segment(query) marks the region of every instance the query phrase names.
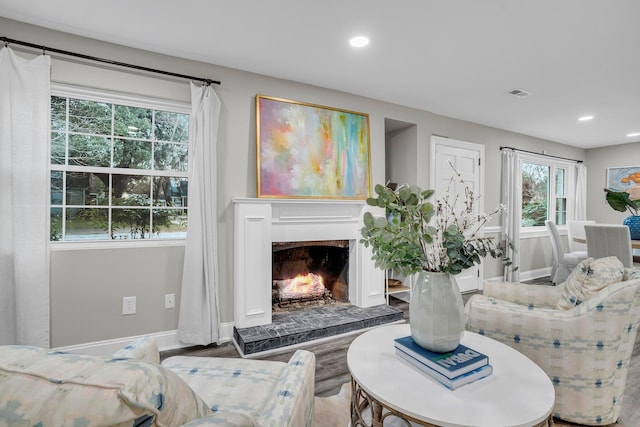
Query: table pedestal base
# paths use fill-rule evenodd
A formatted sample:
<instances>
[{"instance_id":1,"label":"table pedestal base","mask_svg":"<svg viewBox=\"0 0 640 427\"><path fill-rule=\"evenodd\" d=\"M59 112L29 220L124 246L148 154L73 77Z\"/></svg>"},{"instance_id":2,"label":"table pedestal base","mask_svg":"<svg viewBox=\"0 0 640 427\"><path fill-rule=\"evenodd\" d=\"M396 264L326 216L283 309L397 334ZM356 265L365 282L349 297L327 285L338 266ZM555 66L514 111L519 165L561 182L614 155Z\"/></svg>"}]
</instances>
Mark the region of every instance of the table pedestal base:
<instances>
[{"instance_id":1,"label":"table pedestal base","mask_svg":"<svg viewBox=\"0 0 640 427\"><path fill-rule=\"evenodd\" d=\"M402 420L401 425L405 425L408 427L416 426L435 427L440 427L437 425L418 420L386 406L368 395L352 377L351 382L351 387L352 391L350 408L351 412L351 427L383 427L386 419L395 419ZM553 417L550 415L548 419L530 427L554 427Z\"/></svg>"}]
</instances>

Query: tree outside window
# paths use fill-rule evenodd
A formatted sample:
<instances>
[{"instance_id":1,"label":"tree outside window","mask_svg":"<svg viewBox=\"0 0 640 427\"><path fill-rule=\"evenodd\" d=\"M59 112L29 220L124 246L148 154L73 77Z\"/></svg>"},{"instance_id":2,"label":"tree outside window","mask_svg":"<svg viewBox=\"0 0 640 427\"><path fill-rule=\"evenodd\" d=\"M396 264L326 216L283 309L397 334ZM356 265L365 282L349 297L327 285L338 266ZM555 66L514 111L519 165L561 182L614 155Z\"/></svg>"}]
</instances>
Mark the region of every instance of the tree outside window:
<instances>
[{"instance_id":1,"label":"tree outside window","mask_svg":"<svg viewBox=\"0 0 640 427\"><path fill-rule=\"evenodd\" d=\"M147 106L132 105L110 102L108 94L101 94L106 100L84 99L80 96L57 94L51 100L51 241L99 241L185 238L187 230L188 200L188 152L189 116L183 105L174 111ZM145 101L135 100L139 105Z\"/></svg>"},{"instance_id":2,"label":"tree outside window","mask_svg":"<svg viewBox=\"0 0 640 427\"><path fill-rule=\"evenodd\" d=\"M567 165L537 162L533 160L526 160L521 162L522 180L522 211L521 226L526 228L544 226L545 220L552 220L558 225L565 225L567 220L568 190L567 180L569 174Z\"/></svg>"},{"instance_id":3,"label":"tree outside window","mask_svg":"<svg viewBox=\"0 0 640 427\"><path fill-rule=\"evenodd\" d=\"M522 227L543 226L548 217L549 199L549 167L547 166L522 162Z\"/></svg>"}]
</instances>

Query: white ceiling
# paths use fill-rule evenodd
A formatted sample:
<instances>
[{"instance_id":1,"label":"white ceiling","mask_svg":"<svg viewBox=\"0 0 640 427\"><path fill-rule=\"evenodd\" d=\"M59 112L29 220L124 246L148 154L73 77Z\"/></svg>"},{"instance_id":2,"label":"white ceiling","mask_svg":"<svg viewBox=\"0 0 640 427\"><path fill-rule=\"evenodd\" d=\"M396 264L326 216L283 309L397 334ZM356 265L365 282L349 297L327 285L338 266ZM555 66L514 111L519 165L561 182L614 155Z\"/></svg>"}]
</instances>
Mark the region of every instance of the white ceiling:
<instances>
[{"instance_id":1,"label":"white ceiling","mask_svg":"<svg viewBox=\"0 0 640 427\"><path fill-rule=\"evenodd\" d=\"M0 16L111 42L357 94L469 121L584 148L640 141L640 137L626 137L629 132L640 132L640 0L321 0L117 0L101 1L75 0L0 0ZM372 40L368 47L357 50L348 45L349 37L363 33ZM519 99L505 92L515 88L529 90L533 95ZM589 122L577 122L579 115L593 114L596 118ZM45 45L47 40L26 40Z\"/></svg>"}]
</instances>

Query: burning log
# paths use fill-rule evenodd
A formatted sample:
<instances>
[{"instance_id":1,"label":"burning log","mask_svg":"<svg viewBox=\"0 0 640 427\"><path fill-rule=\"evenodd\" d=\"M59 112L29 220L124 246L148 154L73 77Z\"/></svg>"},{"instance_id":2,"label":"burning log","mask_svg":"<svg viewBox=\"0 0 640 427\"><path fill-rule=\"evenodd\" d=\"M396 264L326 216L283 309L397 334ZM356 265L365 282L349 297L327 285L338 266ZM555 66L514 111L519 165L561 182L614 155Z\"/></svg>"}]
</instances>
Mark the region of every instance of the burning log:
<instances>
[{"instance_id":1,"label":"burning log","mask_svg":"<svg viewBox=\"0 0 640 427\"><path fill-rule=\"evenodd\" d=\"M273 283L278 291L279 299L295 299L318 298L322 298L325 293L325 288L322 277L313 273L309 273L305 275L299 275L292 279L274 280Z\"/></svg>"}]
</instances>

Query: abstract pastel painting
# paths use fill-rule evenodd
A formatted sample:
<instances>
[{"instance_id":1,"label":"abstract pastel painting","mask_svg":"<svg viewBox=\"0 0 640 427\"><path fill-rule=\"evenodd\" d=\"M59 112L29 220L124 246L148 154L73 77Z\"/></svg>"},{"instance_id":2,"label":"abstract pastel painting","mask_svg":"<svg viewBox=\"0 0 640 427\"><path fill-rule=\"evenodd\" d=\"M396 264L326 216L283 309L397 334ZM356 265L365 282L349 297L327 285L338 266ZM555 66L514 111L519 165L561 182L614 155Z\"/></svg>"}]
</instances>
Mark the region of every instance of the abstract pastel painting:
<instances>
[{"instance_id":1,"label":"abstract pastel painting","mask_svg":"<svg viewBox=\"0 0 640 427\"><path fill-rule=\"evenodd\" d=\"M369 118L367 114L277 98L256 95L257 144L257 197L302 198L328 198L365 199L370 196L370 149Z\"/></svg>"}]
</instances>

